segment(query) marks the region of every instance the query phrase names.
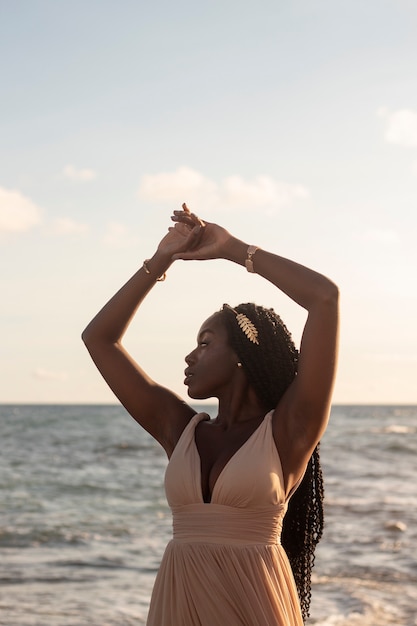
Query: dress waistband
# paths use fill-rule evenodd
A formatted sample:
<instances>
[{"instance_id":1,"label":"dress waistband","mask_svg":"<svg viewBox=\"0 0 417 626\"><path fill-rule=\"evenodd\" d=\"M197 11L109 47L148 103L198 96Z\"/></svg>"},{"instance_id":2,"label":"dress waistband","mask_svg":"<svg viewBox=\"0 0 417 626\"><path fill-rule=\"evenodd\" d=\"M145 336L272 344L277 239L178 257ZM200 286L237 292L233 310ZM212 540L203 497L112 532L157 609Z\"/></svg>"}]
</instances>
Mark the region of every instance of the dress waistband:
<instances>
[{"instance_id":1,"label":"dress waistband","mask_svg":"<svg viewBox=\"0 0 417 626\"><path fill-rule=\"evenodd\" d=\"M259 544L279 544L282 527L282 520L286 509L285 505L269 507L262 509L244 509L211 503L207 504L201 503L172 507L173 519L173 540L185 543L213 543L238 545Z\"/></svg>"}]
</instances>

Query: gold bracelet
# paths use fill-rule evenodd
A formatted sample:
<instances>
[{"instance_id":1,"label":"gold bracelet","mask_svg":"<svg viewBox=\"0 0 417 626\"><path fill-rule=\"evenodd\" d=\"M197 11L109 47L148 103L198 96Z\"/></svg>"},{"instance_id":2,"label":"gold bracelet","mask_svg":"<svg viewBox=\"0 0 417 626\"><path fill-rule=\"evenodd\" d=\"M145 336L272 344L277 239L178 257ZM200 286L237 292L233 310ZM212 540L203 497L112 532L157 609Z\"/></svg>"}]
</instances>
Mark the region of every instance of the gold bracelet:
<instances>
[{"instance_id":1,"label":"gold bracelet","mask_svg":"<svg viewBox=\"0 0 417 626\"><path fill-rule=\"evenodd\" d=\"M143 263L143 268L146 274L150 275L151 273L151 271L149 269L147 264L149 263L150 259L145 259ZM157 278L157 282L161 282L165 280L166 278L166 272L164 272L164 274Z\"/></svg>"},{"instance_id":2,"label":"gold bracelet","mask_svg":"<svg viewBox=\"0 0 417 626\"><path fill-rule=\"evenodd\" d=\"M247 250L247 259L245 260L245 264L247 271L251 273L255 273L255 271L253 263L253 257L256 251L259 250L259 247L250 244Z\"/></svg>"}]
</instances>

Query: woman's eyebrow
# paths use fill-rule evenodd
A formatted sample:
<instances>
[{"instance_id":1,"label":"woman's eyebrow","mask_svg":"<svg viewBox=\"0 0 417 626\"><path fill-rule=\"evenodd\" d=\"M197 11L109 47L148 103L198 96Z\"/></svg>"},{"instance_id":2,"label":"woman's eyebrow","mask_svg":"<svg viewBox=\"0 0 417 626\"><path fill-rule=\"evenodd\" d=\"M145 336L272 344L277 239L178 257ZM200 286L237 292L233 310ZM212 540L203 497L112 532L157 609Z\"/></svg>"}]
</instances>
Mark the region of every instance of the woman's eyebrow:
<instances>
[{"instance_id":1,"label":"woman's eyebrow","mask_svg":"<svg viewBox=\"0 0 417 626\"><path fill-rule=\"evenodd\" d=\"M203 330L198 334L198 335L197 339L201 339L204 335L208 333L210 334L214 334L214 331L212 330L213 329L207 328Z\"/></svg>"}]
</instances>

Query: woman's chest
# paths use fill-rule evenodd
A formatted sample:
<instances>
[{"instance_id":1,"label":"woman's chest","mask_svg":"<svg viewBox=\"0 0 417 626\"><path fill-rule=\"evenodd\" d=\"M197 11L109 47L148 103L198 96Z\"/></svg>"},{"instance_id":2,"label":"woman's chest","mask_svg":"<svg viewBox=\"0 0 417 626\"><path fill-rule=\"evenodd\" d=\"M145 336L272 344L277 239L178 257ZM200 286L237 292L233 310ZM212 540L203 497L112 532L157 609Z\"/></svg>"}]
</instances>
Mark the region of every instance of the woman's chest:
<instances>
[{"instance_id":1,"label":"woman's chest","mask_svg":"<svg viewBox=\"0 0 417 626\"><path fill-rule=\"evenodd\" d=\"M235 433L229 438L218 437L217 433L194 432L180 443L172 456L166 472L165 483L167 498L170 506L176 506L209 502L239 507L263 507L283 502L282 473L279 457L270 430L270 424L262 424L255 432Z\"/></svg>"},{"instance_id":2,"label":"woman's chest","mask_svg":"<svg viewBox=\"0 0 417 626\"><path fill-rule=\"evenodd\" d=\"M200 468L201 488L204 502L210 502L214 488L221 475L226 467L254 433L254 428L239 428L228 431L225 431L210 424L200 424L195 433L195 444L199 459Z\"/></svg>"}]
</instances>

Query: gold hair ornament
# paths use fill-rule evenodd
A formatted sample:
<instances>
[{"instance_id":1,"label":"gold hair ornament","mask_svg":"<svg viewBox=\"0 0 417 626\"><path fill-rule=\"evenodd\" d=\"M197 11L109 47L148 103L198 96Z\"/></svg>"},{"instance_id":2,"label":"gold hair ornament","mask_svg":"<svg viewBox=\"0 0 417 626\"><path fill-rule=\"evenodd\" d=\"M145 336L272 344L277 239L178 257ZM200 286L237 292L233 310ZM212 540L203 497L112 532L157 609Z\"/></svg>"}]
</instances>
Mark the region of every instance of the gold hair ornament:
<instances>
[{"instance_id":1,"label":"gold hair ornament","mask_svg":"<svg viewBox=\"0 0 417 626\"><path fill-rule=\"evenodd\" d=\"M255 344L259 345L258 336L258 331L253 323L247 316L242 313L239 313L228 304L223 304L223 310L225 307L230 310L235 314L237 323L240 328L246 336L248 340Z\"/></svg>"}]
</instances>

